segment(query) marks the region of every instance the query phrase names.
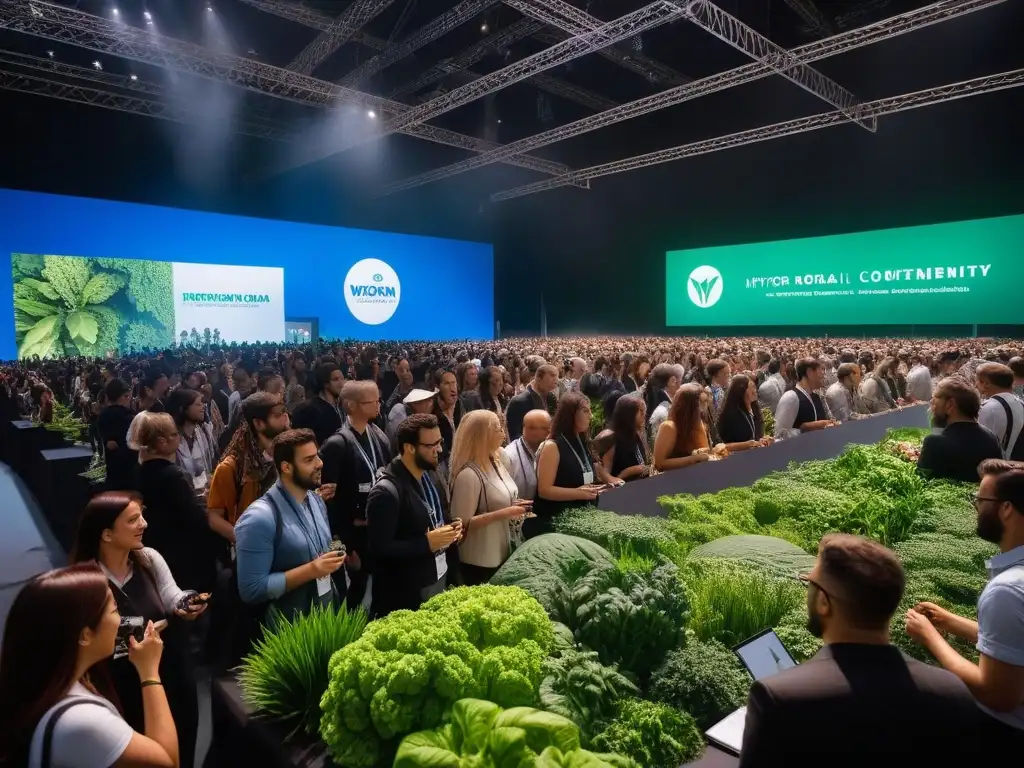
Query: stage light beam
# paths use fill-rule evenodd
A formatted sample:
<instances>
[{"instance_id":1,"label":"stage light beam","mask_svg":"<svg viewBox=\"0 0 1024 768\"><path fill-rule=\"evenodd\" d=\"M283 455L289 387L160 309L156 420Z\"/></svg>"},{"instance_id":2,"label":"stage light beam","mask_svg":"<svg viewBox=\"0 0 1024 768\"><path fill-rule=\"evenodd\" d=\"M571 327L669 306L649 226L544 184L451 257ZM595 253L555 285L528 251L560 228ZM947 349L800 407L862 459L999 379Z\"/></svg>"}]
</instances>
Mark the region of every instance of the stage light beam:
<instances>
[{"instance_id":1,"label":"stage light beam","mask_svg":"<svg viewBox=\"0 0 1024 768\"><path fill-rule=\"evenodd\" d=\"M367 116L371 119L375 119L377 115L375 111L371 109L367 111Z\"/></svg>"}]
</instances>

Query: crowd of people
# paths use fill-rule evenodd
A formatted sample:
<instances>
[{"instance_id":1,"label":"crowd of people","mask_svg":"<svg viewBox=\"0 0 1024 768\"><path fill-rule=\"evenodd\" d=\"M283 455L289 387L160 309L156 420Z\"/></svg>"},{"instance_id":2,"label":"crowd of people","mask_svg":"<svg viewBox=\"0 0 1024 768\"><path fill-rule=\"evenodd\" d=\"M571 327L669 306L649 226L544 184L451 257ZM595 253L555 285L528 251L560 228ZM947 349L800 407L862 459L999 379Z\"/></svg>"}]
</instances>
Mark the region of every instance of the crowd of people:
<instances>
[{"instance_id":1,"label":"crowd of people","mask_svg":"<svg viewBox=\"0 0 1024 768\"><path fill-rule=\"evenodd\" d=\"M374 617L417 606L452 585L485 583L523 541L549 531L561 511L594 503L608 489L661 472L699 472L698 465L915 403L928 403L938 433L925 438L918 470L930 476L978 483L981 462L1019 460L1024 449L1024 344L1007 340L611 338L580 337L452 343L333 343L173 349L107 360L34 360L0 364L0 415L48 421L58 404L80 417L107 472L103 487L82 513L69 568L37 578L21 592L8 619L0 668L0 759L11 765L193 765L197 725L195 663L229 667L251 648L263 625L320 605L364 606ZM983 500L1008 505L1003 520L1018 536L1024 505L1017 490ZM59 629L35 638L38 617L59 615ZM853 631L837 600L834 635L839 639ZM1024 629L1024 580L1017 579L1014 608ZM1023 634L1011 639L1017 654L1024 653ZM921 609L938 626L953 621ZM54 664L29 663L41 650Z\"/></svg>"}]
</instances>

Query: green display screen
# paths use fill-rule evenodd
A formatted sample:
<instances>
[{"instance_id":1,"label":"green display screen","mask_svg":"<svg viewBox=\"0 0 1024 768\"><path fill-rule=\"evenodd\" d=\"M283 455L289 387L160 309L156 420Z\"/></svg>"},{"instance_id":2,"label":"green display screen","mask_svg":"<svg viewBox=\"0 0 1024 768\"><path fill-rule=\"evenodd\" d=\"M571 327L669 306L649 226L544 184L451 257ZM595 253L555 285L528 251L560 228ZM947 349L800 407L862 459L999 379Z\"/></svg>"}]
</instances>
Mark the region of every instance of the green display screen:
<instances>
[{"instance_id":1,"label":"green display screen","mask_svg":"<svg viewBox=\"0 0 1024 768\"><path fill-rule=\"evenodd\" d=\"M675 251L666 253L666 324L670 326L729 326L947 324L1015 324L1024 322L1024 215L783 241Z\"/></svg>"}]
</instances>

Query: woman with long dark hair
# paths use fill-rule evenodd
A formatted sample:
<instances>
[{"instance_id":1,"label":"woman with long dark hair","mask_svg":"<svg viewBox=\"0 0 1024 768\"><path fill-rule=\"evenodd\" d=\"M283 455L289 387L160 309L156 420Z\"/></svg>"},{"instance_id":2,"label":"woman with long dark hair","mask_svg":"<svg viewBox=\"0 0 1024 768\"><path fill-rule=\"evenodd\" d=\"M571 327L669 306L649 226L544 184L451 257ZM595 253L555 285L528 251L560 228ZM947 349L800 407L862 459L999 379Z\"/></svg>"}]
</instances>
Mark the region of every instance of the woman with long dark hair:
<instances>
[{"instance_id":1,"label":"woman with long dark hair","mask_svg":"<svg viewBox=\"0 0 1024 768\"><path fill-rule=\"evenodd\" d=\"M621 485L623 481L609 475L594 452L588 435L591 413L589 399L580 393L570 393L563 396L559 401L548 438L537 451L537 495L533 511L536 516L525 520L523 528L524 538L530 538L550 531L553 518L565 509L595 502L603 485Z\"/></svg>"},{"instance_id":2,"label":"woman with long dark hair","mask_svg":"<svg viewBox=\"0 0 1024 768\"><path fill-rule=\"evenodd\" d=\"M758 404L756 382L753 378L744 374L737 374L731 379L718 421L719 434L729 452L735 452L769 445L773 442L771 437L765 437L762 412Z\"/></svg>"},{"instance_id":3,"label":"woman with long dark hair","mask_svg":"<svg viewBox=\"0 0 1024 768\"><path fill-rule=\"evenodd\" d=\"M97 565L77 565L38 575L19 591L7 617L0 660L0 766L92 768L115 765L175 768L179 765L176 729L158 673L163 645L153 624L146 625L141 643L133 636L128 639L128 662L135 668L134 688L140 692L147 718L144 734L133 730L117 711L116 698L103 672L103 663L114 655L121 619L105 575Z\"/></svg>"},{"instance_id":4,"label":"woman with long dark hair","mask_svg":"<svg viewBox=\"0 0 1024 768\"><path fill-rule=\"evenodd\" d=\"M480 369L478 383L479 395L483 408L494 412L502 416L507 405L507 399L504 395L504 375L501 369L496 366L491 366Z\"/></svg>"},{"instance_id":5,"label":"woman with long dark hair","mask_svg":"<svg viewBox=\"0 0 1024 768\"><path fill-rule=\"evenodd\" d=\"M702 418L703 399L710 400L710 396L701 385L691 382L680 387L674 396L668 419L659 428L654 447L654 467L659 471L681 468L709 460L713 456L725 455L725 445L712 446L708 426Z\"/></svg>"},{"instance_id":6,"label":"woman with long dark hair","mask_svg":"<svg viewBox=\"0 0 1024 768\"><path fill-rule=\"evenodd\" d=\"M602 463L610 475L625 481L646 477L649 473L647 465L648 457L645 435L646 407L642 399L635 395L627 395L619 398L614 407L611 420L611 447L602 455Z\"/></svg>"},{"instance_id":7,"label":"woman with long dark hair","mask_svg":"<svg viewBox=\"0 0 1024 768\"><path fill-rule=\"evenodd\" d=\"M137 620L140 625L168 620L168 627L162 634L164 649L159 669L178 731L180 762L181 766L191 766L194 759L198 713L196 681L189 649L188 634L179 620L194 621L205 609L205 603L193 602L190 597L198 597L179 588L162 556L157 550L142 546L143 535L147 527L140 496L125 492L106 492L94 497L87 505L81 517L70 559L72 563L95 563L106 576L120 614ZM126 658L118 657L110 659L108 669L126 721L138 731L145 725L143 702L133 672Z\"/></svg>"}]
</instances>

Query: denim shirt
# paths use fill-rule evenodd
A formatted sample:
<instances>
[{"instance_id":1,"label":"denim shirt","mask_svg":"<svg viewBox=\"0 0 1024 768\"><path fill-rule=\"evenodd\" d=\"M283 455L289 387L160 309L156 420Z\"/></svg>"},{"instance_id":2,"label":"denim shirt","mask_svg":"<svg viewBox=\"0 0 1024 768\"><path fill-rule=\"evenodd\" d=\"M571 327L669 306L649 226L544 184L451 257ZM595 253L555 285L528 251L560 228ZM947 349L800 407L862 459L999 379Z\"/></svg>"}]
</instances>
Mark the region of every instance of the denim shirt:
<instances>
[{"instance_id":1,"label":"denim shirt","mask_svg":"<svg viewBox=\"0 0 1024 768\"><path fill-rule=\"evenodd\" d=\"M1024 666L1024 546L1019 546L1009 551L995 556L986 563L990 578L978 601L978 651L991 658L1013 666ZM1006 724L1024 732L1024 704L1009 712L997 712L978 704L986 713Z\"/></svg>"},{"instance_id":2,"label":"denim shirt","mask_svg":"<svg viewBox=\"0 0 1024 768\"><path fill-rule=\"evenodd\" d=\"M323 597L317 595L317 584L315 579L287 593L285 572L308 563L328 550L332 540L325 503L317 494L308 491L304 502L301 506L277 483L247 509L235 526L238 585L241 598L247 603L258 604L270 601L287 617L306 610L314 603L325 605L335 600L334 589ZM275 548L276 523L272 501L276 503L281 519L281 533L279 545Z\"/></svg>"}]
</instances>

